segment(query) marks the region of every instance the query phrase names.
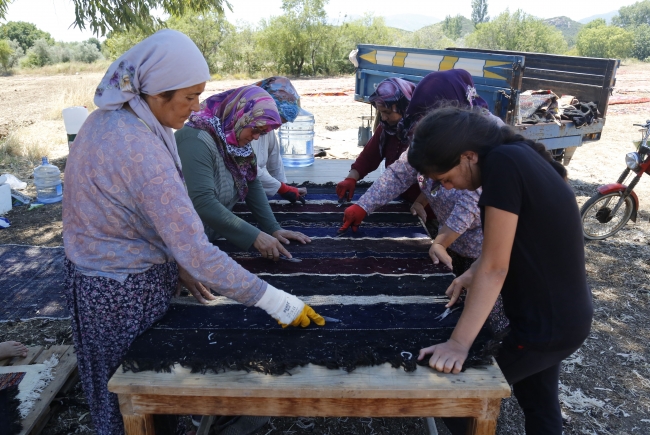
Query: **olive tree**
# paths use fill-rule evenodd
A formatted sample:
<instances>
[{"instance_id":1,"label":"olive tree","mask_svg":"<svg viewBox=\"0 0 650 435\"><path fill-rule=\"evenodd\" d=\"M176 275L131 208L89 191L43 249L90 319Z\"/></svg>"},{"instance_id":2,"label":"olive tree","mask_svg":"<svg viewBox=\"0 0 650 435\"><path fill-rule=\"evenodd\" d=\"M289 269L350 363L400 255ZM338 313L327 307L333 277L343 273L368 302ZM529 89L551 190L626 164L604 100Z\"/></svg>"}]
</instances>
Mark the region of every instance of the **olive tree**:
<instances>
[{"instance_id":1,"label":"olive tree","mask_svg":"<svg viewBox=\"0 0 650 435\"><path fill-rule=\"evenodd\" d=\"M543 21L518 10L511 14L507 9L495 19L489 22L478 24L475 32L471 33L465 40L466 46L470 47L501 50L547 53L565 53L567 49L567 44L561 32L554 27L547 24Z\"/></svg>"}]
</instances>

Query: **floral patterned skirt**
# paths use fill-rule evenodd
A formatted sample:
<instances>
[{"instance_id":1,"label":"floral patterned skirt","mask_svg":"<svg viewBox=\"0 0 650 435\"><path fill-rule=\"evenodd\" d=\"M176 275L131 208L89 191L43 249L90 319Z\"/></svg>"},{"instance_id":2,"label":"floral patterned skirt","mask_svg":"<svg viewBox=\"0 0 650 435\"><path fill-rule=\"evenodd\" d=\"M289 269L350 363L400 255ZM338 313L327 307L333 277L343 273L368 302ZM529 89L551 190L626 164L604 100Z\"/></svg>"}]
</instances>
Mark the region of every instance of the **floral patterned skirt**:
<instances>
[{"instance_id":1,"label":"floral patterned skirt","mask_svg":"<svg viewBox=\"0 0 650 435\"><path fill-rule=\"evenodd\" d=\"M487 320L487 325L492 334L496 335L504 331L509 325L509 320L506 316L504 310L501 295L499 295L491 312ZM452 259L453 272L457 277L461 275L470 268L476 259L462 256L449 249L447 251Z\"/></svg>"},{"instance_id":2,"label":"floral patterned skirt","mask_svg":"<svg viewBox=\"0 0 650 435\"><path fill-rule=\"evenodd\" d=\"M107 382L119 366L133 340L164 315L175 292L178 281L178 268L176 262L154 265L145 272L131 275L122 283L110 278L83 275L77 271L73 263L66 258L64 272L67 305L71 315L73 338L76 350L81 381L90 409L91 416L98 435L124 435L123 421L119 409L117 396L107 390Z\"/></svg>"}]
</instances>

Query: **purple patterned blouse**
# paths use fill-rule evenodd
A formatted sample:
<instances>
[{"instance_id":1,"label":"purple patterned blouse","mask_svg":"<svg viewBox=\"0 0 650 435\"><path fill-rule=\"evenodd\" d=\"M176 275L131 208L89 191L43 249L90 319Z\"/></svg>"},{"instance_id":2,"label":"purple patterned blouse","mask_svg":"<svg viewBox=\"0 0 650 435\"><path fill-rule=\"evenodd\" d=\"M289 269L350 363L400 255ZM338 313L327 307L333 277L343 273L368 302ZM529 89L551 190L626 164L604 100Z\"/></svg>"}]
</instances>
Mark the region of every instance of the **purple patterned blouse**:
<instances>
[{"instance_id":1,"label":"purple patterned blouse","mask_svg":"<svg viewBox=\"0 0 650 435\"><path fill-rule=\"evenodd\" d=\"M90 114L76 138L66 164L63 206L63 236L66 255L84 275L105 276L122 282L129 274L142 273L154 265L175 261L188 271L193 277L223 295L250 306L257 302L266 290L266 283L246 270L208 241L201 221L194 208L170 153L162 141L149 130L147 126L129 111L123 109L112 111L97 110Z\"/></svg>"},{"instance_id":2,"label":"purple patterned blouse","mask_svg":"<svg viewBox=\"0 0 650 435\"><path fill-rule=\"evenodd\" d=\"M419 182L420 186L437 218L440 225L446 225L453 231L462 235L449 247L461 256L471 258L478 258L481 252L481 245L483 239L478 201L482 190L473 191L439 188L434 196L431 192L434 181L417 175L417 171L410 166L407 160L407 151L405 151L398 160L386 168L384 172L357 202L368 214L397 197L415 182Z\"/></svg>"}]
</instances>

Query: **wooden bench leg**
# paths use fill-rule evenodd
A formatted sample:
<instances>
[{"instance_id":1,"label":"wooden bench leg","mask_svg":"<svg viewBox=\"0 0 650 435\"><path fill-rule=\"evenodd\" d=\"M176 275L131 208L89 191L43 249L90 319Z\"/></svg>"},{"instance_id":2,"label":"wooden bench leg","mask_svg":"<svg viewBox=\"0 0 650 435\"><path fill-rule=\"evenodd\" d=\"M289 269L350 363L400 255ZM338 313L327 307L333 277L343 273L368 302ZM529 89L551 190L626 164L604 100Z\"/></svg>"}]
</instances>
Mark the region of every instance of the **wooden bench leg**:
<instances>
[{"instance_id":1,"label":"wooden bench leg","mask_svg":"<svg viewBox=\"0 0 650 435\"><path fill-rule=\"evenodd\" d=\"M123 415L124 426L126 435L155 435L153 420L153 415Z\"/></svg>"},{"instance_id":2,"label":"wooden bench leg","mask_svg":"<svg viewBox=\"0 0 650 435\"><path fill-rule=\"evenodd\" d=\"M471 419L467 432L468 435L494 435L496 432L497 421L500 410L501 399L485 399L484 402L482 415Z\"/></svg>"},{"instance_id":3,"label":"wooden bench leg","mask_svg":"<svg viewBox=\"0 0 650 435\"><path fill-rule=\"evenodd\" d=\"M122 413L125 431L125 435L155 435L155 432L153 419L153 415L149 414L142 415L140 414L135 414L132 409L130 396L118 395L121 413Z\"/></svg>"}]
</instances>

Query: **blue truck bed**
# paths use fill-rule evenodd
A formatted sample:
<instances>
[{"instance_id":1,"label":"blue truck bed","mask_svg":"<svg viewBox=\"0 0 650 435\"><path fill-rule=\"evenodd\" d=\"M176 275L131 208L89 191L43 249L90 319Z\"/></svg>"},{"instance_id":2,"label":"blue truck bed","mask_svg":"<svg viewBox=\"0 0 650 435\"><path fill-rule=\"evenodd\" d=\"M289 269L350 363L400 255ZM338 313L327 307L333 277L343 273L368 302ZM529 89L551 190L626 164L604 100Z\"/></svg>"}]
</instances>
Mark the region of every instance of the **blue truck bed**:
<instances>
[{"instance_id":1,"label":"blue truck bed","mask_svg":"<svg viewBox=\"0 0 650 435\"><path fill-rule=\"evenodd\" d=\"M355 99L367 103L369 97L380 82L389 77L399 77L417 83L430 72L452 69L466 69L473 77L477 91L487 102L491 111L526 137L540 141L559 159L568 164L576 148L585 142L599 139L605 123L608 102L615 82L615 73L621 61L613 59L601 59L506 51L453 48L442 50L433 50L360 44L356 55L358 64L356 76ZM562 121L560 126L555 123L517 124L519 94L525 90L551 89L557 96L572 95L582 102L596 102L603 117L578 129L572 121Z\"/></svg>"}]
</instances>

